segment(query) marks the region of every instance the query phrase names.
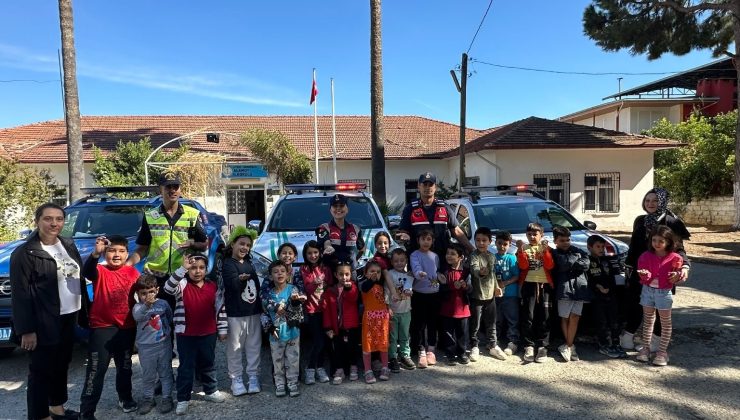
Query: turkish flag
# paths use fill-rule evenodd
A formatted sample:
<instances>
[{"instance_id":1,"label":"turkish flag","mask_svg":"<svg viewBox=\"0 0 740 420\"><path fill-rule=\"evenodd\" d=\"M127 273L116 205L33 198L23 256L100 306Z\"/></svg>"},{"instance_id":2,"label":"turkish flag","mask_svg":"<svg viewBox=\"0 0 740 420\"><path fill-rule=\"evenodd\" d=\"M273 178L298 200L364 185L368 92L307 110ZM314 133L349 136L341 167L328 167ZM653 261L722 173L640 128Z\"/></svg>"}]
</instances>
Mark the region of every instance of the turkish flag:
<instances>
[{"instance_id":1,"label":"turkish flag","mask_svg":"<svg viewBox=\"0 0 740 420\"><path fill-rule=\"evenodd\" d=\"M313 77L313 78L311 94L310 99L310 105L314 103L318 94L317 83L315 77L315 73Z\"/></svg>"}]
</instances>

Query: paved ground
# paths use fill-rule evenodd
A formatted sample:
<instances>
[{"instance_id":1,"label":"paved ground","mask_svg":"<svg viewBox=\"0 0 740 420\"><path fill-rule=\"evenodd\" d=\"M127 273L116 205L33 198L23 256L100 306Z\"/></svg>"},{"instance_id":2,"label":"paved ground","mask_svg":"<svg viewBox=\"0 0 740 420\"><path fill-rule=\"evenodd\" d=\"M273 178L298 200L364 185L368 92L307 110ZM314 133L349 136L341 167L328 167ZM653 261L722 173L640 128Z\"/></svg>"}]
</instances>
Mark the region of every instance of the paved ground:
<instances>
[{"instance_id":1,"label":"paved ground","mask_svg":"<svg viewBox=\"0 0 740 420\"><path fill-rule=\"evenodd\" d=\"M694 264L691 281L680 290L676 298L673 342L670 349L671 366L658 368L627 360L608 360L587 344L580 344L579 352L584 361L566 364L555 360L547 364L523 364L518 357L502 362L487 358L466 367L438 367L393 375L390 382L368 385L357 382L334 386L323 384L302 387L303 394L296 398L275 398L269 375L269 357L263 351L263 392L255 396L231 397L223 404L208 403L196 395L187 418L284 418L300 416L330 418L490 418L494 417L519 418L676 418L739 419L740 413L740 267L700 264ZM0 418L23 418L25 411L26 356L18 351L11 357L0 361ZM112 376L109 377L97 415L101 419L144 418L137 415L125 415L115 408L116 399ZM77 408L84 368L84 349L78 347L70 376L70 406ZM219 348L219 379L222 389L228 389L223 351ZM152 412L145 418L156 419L173 416ZM138 362L135 358L135 385L139 377Z\"/></svg>"}]
</instances>

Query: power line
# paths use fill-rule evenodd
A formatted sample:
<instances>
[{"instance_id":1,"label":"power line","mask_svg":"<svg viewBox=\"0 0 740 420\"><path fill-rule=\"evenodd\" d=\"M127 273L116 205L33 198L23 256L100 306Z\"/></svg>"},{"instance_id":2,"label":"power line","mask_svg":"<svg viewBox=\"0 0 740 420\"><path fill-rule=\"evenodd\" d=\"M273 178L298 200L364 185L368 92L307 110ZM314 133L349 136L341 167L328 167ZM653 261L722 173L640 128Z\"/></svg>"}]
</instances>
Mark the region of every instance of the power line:
<instances>
[{"instance_id":1,"label":"power line","mask_svg":"<svg viewBox=\"0 0 740 420\"><path fill-rule=\"evenodd\" d=\"M681 71L659 72L594 72L572 71L564 71L547 69L523 67L517 66L505 65L487 62L471 58L470 61L473 62L495 67L508 69L528 71L548 73L571 75L602 76L606 76L625 75L629 76L648 75L671 75L681 73Z\"/></svg>"},{"instance_id":2,"label":"power line","mask_svg":"<svg viewBox=\"0 0 740 420\"><path fill-rule=\"evenodd\" d=\"M0 83L12 83L25 82L40 83L38 84L47 83L51 83L60 81L58 79L52 80L46 80L24 79L9 79L7 80L0 80Z\"/></svg>"},{"instance_id":3,"label":"power line","mask_svg":"<svg viewBox=\"0 0 740 420\"><path fill-rule=\"evenodd\" d=\"M475 33L472 39L466 52L467 53L469 53L472 47L481 28L492 5L493 1L494 0L490 0L487 8Z\"/></svg>"}]
</instances>

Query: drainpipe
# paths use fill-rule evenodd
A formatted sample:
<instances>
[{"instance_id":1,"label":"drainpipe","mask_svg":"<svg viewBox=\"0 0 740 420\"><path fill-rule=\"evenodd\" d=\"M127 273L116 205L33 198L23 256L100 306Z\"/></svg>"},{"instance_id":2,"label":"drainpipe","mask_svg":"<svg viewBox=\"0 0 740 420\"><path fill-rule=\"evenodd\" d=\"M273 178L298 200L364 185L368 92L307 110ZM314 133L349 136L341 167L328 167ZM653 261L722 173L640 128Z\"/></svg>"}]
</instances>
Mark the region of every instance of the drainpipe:
<instances>
[{"instance_id":1,"label":"drainpipe","mask_svg":"<svg viewBox=\"0 0 740 420\"><path fill-rule=\"evenodd\" d=\"M501 183L499 176L501 170L500 166L483 156L478 152L475 152L476 155L485 162L494 167L496 171L496 183L499 184Z\"/></svg>"}]
</instances>

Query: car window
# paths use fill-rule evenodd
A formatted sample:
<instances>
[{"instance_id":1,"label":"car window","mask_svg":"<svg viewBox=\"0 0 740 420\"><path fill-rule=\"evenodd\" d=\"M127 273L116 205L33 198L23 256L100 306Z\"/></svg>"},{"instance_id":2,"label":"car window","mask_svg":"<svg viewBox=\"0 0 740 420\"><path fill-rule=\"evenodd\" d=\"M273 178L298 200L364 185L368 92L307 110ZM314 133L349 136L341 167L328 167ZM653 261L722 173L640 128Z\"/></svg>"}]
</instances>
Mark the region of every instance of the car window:
<instances>
[{"instance_id":1,"label":"car window","mask_svg":"<svg viewBox=\"0 0 740 420\"><path fill-rule=\"evenodd\" d=\"M77 238L94 237L102 235L120 235L129 237L137 235L140 227L145 206L97 206L81 207L70 209L66 209L67 215L64 226L61 234L68 237Z\"/></svg>"},{"instance_id":2,"label":"car window","mask_svg":"<svg viewBox=\"0 0 740 420\"><path fill-rule=\"evenodd\" d=\"M464 205L460 205L456 217L459 226L465 233L470 240L471 236L471 228L470 221L469 212L468 208Z\"/></svg>"},{"instance_id":3,"label":"car window","mask_svg":"<svg viewBox=\"0 0 740 420\"><path fill-rule=\"evenodd\" d=\"M484 203L474 206L474 213L478 226L486 226L494 230L505 230L514 234L525 233L527 225L531 222L540 223L546 231L551 231L553 226L561 226L571 229L583 229L582 225L575 218L562 208L553 204L545 202L521 202L517 203Z\"/></svg>"},{"instance_id":4,"label":"car window","mask_svg":"<svg viewBox=\"0 0 740 420\"><path fill-rule=\"evenodd\" d=\"M330 220L329 201L327 197L320 196L297 199L289 199L281 200L273 210L273 215L267 230L272 231L313 231L321 224ZM378 228L382 227L381 221L370 199L363 197L349 197L349 210L347 220L363 229Z\"/></svg>"}]
</instances>

